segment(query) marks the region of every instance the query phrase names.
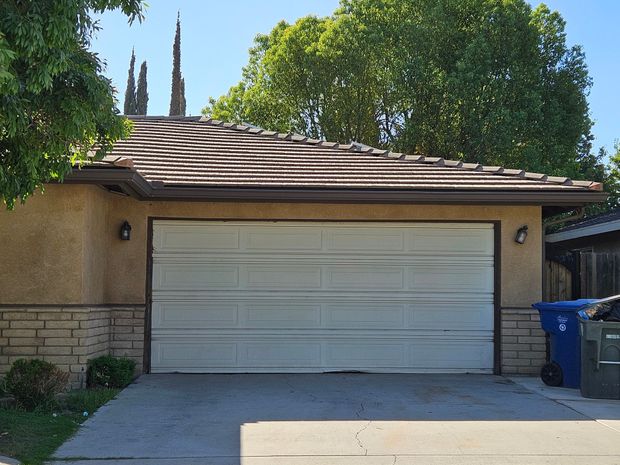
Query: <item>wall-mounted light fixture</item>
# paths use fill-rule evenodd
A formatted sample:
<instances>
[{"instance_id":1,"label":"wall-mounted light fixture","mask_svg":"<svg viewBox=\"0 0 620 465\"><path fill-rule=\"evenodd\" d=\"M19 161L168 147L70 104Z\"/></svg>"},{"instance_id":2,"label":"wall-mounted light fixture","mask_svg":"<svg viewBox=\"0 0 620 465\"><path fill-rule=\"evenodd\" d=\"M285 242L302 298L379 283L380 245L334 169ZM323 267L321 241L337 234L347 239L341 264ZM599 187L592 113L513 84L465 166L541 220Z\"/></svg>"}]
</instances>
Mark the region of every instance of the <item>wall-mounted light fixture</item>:
<instances>
[{"instance_id":1,"label":"wall-mounted light fixture","mask_svg":"<svg viewBox=\"0 0 620 465\"><path fill-rule=\"evenodd\" d=\"M130 240L132 226L127 222L129 221L124 221L121 227L120 232L120 239L123 240Z\"/></svg>"},{"instance_id":2,"label":"wall-mounted light fixture","mask_svg":"<svg viewBox=\"0 0 620 465\"><path fill-rule=\"evenodd\" d=\"M526 240L528 233L528 227L527 225L523 225L523 226L519 228L516 234L515 238L515 242L519 244L523 244Z\"/></svg>"}]
</instances>

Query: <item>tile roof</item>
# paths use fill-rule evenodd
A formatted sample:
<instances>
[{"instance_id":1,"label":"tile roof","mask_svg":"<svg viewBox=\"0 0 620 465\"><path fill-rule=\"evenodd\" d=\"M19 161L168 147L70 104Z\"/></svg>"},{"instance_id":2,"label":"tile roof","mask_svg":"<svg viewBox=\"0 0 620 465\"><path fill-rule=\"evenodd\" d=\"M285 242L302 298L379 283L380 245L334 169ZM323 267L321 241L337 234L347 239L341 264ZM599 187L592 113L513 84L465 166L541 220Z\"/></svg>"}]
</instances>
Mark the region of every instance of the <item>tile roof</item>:
<instances>
[{"instance_id":1,"label":"tile roof","mask_svg":"<svg viewBox=\"0 0 620 465\"><path fill-rule=\"evenodd\" d=\"M537 192L558 191L599 191L603 189L599 183L579 181L493 166L488 166L419 155L410 155L381 150L355 143L341 144L312 139L289 133L279 133L244 125L237 125L200 117L131 117L135 128L129 139L116 142L113 150L103 161L93 164L91 169L103 166L122 166L133 169L150 183L166 186L260 188L364 189L440 191L533 191Z\"/></svg>"}]
</instances>

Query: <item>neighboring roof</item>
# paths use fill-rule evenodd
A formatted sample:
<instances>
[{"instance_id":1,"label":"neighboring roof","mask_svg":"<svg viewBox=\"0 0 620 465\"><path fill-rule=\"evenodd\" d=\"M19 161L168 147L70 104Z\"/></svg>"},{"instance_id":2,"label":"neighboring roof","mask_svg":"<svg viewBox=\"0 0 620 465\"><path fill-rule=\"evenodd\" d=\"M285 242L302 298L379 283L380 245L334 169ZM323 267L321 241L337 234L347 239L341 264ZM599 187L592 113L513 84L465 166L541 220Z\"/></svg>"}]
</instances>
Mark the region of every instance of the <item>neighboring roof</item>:
<instances>
[{"instance_id":1,"label":"neighboring roof","mask_svg":"<svg viewBox=\"0 0 620 465\"><path fill-rule=\"evenodd\" d=\"M577 181L519 170L446 160L442 158L397 153L356 144L340 144L312 139L291 133L278 133L244 125L235 125L201 117L132 117L134 129L129 139L116 142L113 151L102 161L84 167L68 178L69 182L111 182L116 178L127 178L127 182L137 184L131 193L142 197L236 199L246 197L253 200L265 199L285 191L289 200L336 200L414 201L464 203L511 203L515 202L554 205L573 205L599 201L605 198L601 184L587 181ZM121 175L119 171L132 172Z\"/></svg>"},{"instance_id":2,"label":"neighboring roof","mask_svg":"<svg viewBox=\"0 0 620 465\"><path fill-rule=\"evenodd\" d=\"M560 242L573 239L601 234L620 230L620 208L609 212L588 218L569 225L552 234L546 235L546 241L551 243Z\"/></svg>"}]
</instances>

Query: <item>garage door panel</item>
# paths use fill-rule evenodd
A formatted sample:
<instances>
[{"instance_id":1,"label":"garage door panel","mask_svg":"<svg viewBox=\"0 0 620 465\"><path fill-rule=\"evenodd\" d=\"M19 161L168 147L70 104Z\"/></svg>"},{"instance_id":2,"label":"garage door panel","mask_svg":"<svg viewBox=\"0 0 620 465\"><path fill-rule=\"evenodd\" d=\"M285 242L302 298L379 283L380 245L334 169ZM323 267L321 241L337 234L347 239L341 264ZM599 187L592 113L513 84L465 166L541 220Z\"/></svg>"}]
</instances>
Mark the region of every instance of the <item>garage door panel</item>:
<instances>
[{"instance_id":1,"label":"garage door panel","mask_svg":"<svg viewBox=\"0 0 620 465\"><path fill-rule=\"evenodd\" d=\"M152 307L154 328L169 329L181 329L185 328L200 329L222 328L237 329L256 329L265 328L288 329L322 328L327 329L369 329L382 330L407 328L435 330L439 326L444 330L462 331L467 330L493 331L493 304L453 302L441 304L429 303L410 305L406 303L391 303L383 301L372 304L358 298L348 303L336 302L323 302L295 304L269 300L229 301L165 301L155 302Z\"/></svg>"},{"instance_id":2,"label":"garage door panel","mask_svg":"<svg viewBox=\"0 0 620 465\"><path fill-rule=\"evenodd\" d=\"M383 263L346 265L299 264L300 259L296 259L296 263L234 264L222 264L226 261L221 259L216 262L194 263L178 263L158 262L153 265L154 280L153 291L228 289L238 289L242 292L255 289L280 290L295 289L299 290L310 289L338 290L345 289L376 290L430 291L439 290L443 292L492 293L494 275L492 265L475 263L454 265L445 263L387 266Z\"/></svg>"},{"instance_id":3,"label":"garage door panel","mask_svg":"<svg viewBox=\"0 0 620 465\"><path fill-rule=\"evenodd\" d=\"M338 254L344 251L349 252L378 253L383 254L387 252L405 252L405 247L406 229L378 228L358 227L360 228L339 228L335 227L325 231L326 247L326 251Z\"/></svg>"},{"instance_id":4,"label":"garage door panel","mask_svg":"<svg viewBox=\"0 0 620 465\"><path fill-rule=\"evenodd\" d=\"M313 328L321 328L321 304L299 304L293 305L289 304L267 303L261 304L253 303L249 303L244 306L244 312L245 317L241 322L241 326L245 328L282 328L286 329Z\"/></svg>"},{"instance_id":5,"label":"garage door panel","mask_svg":"<svg viewBox=\"0 0 620 465\"><path fill-rule=\"evenodd\" d=\"M494 285L493 226L469 224L393 223L196 222L154 221L154 235L151 342L153 371L226 372L307 372L355 369L382 372L463 372L491 372L493 364Z\"/></svg>"},{"instance_id":6,"label":"garage door panel","mask_svg":"<svg viewBox=\"0 0 620 465\"><path fill-rule=\"evenodd\" d=\"M409 278L410 286L411 290L439 291L443 292L451 290L476 294L481 293L493 293L494 273L492 267L471 265L469 266L442 265L440 266L423 266L410 269Z\"/></svg>"},{"instance_id":7,"label":"garage door panel","mask_svg":"<svg viewBox=\"0 0 620 465\"><path fill-rule=\"evenodd\" d=\"M347 223L345 227L335 223L313 222L303 226L290 222L256 223L249 228L247 223L211 223L207 229L200 222L176 221L155 221L156 227L153 233L153 249L158 253L203 253L207 251L235 251L239 253L312 250L326 254L338 254L356 252L387 254L397 256L407 251L428 255L452 253L468 255L493 254L493 226L485 224L452 224L410 223L406 224L382 223L378 226L370 226L366 223Z\"/></svg>"},{"instance_id":8,"label":"garage door panel","mask_svg":"<svg viewBox=\"0 0 620 465\"><path fill-rule=\"evenodd\" d=\"M238 250L240 245L240 231L237 226L217 225L207 228L200 224L183 222L176 224L171 223L165 224L160 224L153 230L153 248L155 252L165 252L188 253L199 250Z\"/></svg>"},{"instance_id":9,"label":"garage door panel","mask_svg":"<svg viewBox=\"0 0 620 465\"><path fill-rule=\"evenodd\" d=\"M248 341L239 343L240 348L239 352L240 354L239 365L249 367L272 367L276 368L282 366L294 367L298 365L308 367L319 367L322 365L321 352L321 341L307 341L301 342L294 340L266 339L259 342Z\"/></svg>"},{"instance_id":10,"label":"garage door panel","mask_svg":"<svg viewBox=\"0 0 620 465\"><path fill-rule=\"evenodd\" d=\"M261 266L257 265L247 266L243 272L244 278L244 283L248 289L276 289L283 288L306 289L317 289L321 287L321 278L322 272L321 267L310 265L269 265Z\"/></svg>"},{"instance_id":11,"label":"garage door panel","mask_svg":"<svg viewBox=\"0 0 620 465\"><path fill-rule=\"evenodd\" d=\"M405 282L404 277L407 270L403 267L371 266L331 266L326 268L326 278L325 287L328 289L359 289L386 290L403 289Z\"/></svg>"},{"instance_id":12,"label":"garage door panel","mask_svg":"<svg viewBox=\"0 0 620 465\"><path fill-rule=\"evenodd\" d=\"M480 330L493 331L494 319L494 307L492 303L472 303L455 302L448 304L442 304L428 303L411 305L408 323L408 327L415 329L436 329L439 327L449 330Z\"/></svg>"},{"instance_id":13,"label":"garage door panel","mask_svg":"<svg viewBox=\"0 0 620 465\"><path fill-rule=\"evenodd\" d=\"M464 369L470 369L474 367L492 366L493 360L493 348L485 341L462 341L458 342L441 340L442 341L425 341L422 343L413 343L410 347L410 355L412 362L412 366L420 368L451 369L457 368Z\"/></svg>"},{"instance_id":14,"label":"garage door panel","mask_svg":"<svg viewBox=\"0 0 620 465\"><path fill-rule=\"evenodd\" d=\"M154 328L174 329L191 327L192 328L233 328L239 326L239 304L235 303L225 302L183 301L171 301L157 302L152 303L152 324Z\"/></svg>"},{"instance_id":15,"label":"garage door panel","mask_svg":"<svg viewBox=\"0 0 620 465\"><path fill-rule=\"evenodd\" d=\"M325 320L325 328L342 329L351 328L394 329L399 329L404 327L407 304L390 304L382 303L374 305L370 305L362 301L350 304L327 304L324 306Z\"/></svg>"},{"instance_id":16,"label":"garage door panel","mask_svg":"<svg viewBox=\"0 0 620 465\"><path fill-rule=\"evenodd\" d=\"M390 341L380 337L372 340L372 348L370 352L368 338L299 338L266 336L259 339L240 336L213 336L214 342L205 342L201 339L191 339L184 341L163 339L153 342L153 372L212 370L216 372L232 372L315 371L368 370L382 372L445 372L458 371L485 372L485 367L492 364L493 351L484 340L439 340L427 337L416 340L402 337Z\"/></svg>"},{"instance_id":17,"label":"garage door panel","mask_svg":"<svg viewBox=\"0 0 620 465\"><path fill-rule=\"evenodd\" d=\"M211 289L235 289L239 287L239 269L238 265L218 265L212 264L207 266L200 264L154 264L153 269L153 273L154 289L161 290Z\"/></svg>"},{"instance_id":18,"label":"garage door panel","mask_svg":"<svg viewBox=\"0 0 620 465\"><path fill-rule=\"evenodd\" d=\"M237 343L233 341L227 342L207 342L201 339L192 341L174 340L164 340L152 340L152 360L151 362L155 372L159 370L166 371L173 371L177 368L227 367L238 366L237 347Z\"/></svg>"},{"instance_id":19,"label":"garage door panel","mask_svg":"<svg viewBox=\"0 0 620 465\"><path fill-rule=\"evenodd\" d=\"M441 228L429 229L425 228L413 230L409 236L408 251L428 255L444 255L448 254L471 255L484 255L488 256L493 254L493 229L469 229L457 228L453 229Z\"/></svg>"},{"instance_id":20,"label":"garage door panel","mask_svg":"<svg viewBox=\"0 0 620 465\"><path fill-rule=\"evenodd\" d=\"M356 342L330 342L326 343L326 365L336 367L348 367L355 369L374 367L397 367L402 368L408 366L407 359L407 344L401 341L388 342L380 341L372 341L372 351L368 350L369 344L366 340Z\"/></svg>"},{"instance_id":21,"label":"garage door panel","mask_svg":"<svg viewBox=\"0 0 620 465\"><path fill-rule=\"evenodd\" d=\"M297 251L301 250L312 251L320 251L323 247L322 230L317 228L299 227L293 227L279 228L274 235L274 226L271 227L257 227L241 232L242 238L241 250L246 251Z\"/></svg>"}]
</instances>

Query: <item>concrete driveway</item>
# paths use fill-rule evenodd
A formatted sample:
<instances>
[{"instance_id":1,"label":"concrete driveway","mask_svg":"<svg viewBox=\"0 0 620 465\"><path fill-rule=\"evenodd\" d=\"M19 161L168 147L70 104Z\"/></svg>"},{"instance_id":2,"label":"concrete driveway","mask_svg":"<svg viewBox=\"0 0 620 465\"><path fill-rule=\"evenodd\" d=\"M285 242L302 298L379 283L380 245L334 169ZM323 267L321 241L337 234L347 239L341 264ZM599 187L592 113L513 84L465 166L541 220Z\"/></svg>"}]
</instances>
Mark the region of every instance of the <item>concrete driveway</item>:
<instances>
[{"instance_id":1,"label":"concrete driveway","mask_svg":"<svg viewBox=\"0 0 620 465\"><path fill-rule=\"evenodd\" d=\"M56 452L56 463L65 464L73 457L79 465L232 465L328 465L457 464L461 465L512 464L561 464L620 465L620 402L584 401L585 409L554 400L548 390L537 392L537 381L525 380L529 388L502 377L474 375L442 375L296 374L292 375L145 375L87 421L76 436ZM559 396L574 395L573 391L559 389Z\"/></svg>"}]
</instances>

